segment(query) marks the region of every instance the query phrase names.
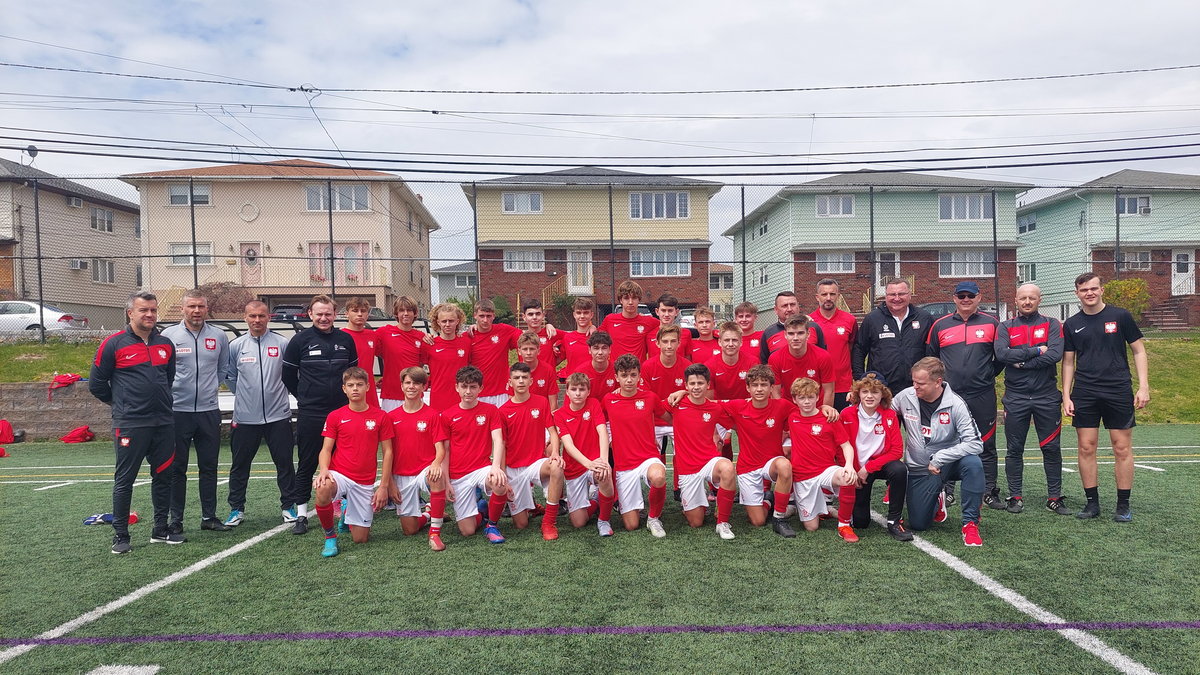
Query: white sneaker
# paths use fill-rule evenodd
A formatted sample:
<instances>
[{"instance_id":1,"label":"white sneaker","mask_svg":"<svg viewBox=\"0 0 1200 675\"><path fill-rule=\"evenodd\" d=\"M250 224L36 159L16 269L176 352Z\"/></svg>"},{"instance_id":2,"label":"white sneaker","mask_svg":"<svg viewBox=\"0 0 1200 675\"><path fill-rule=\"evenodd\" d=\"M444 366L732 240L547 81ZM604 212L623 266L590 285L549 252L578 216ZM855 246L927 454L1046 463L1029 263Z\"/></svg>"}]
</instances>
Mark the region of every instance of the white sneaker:
<instances>
[{"instance_id":1,"label":"white sneaker","mask_svg":"<svg viewBox=\"0 0 1200 675\"><path fill-rule=\"evenodd\" d=\"M736 538L732 531L730 523L727 522L717 523L715 530L722 540L731 540Z\"/></svg>"},{"instance_id":2,"label":"white sneaker","mask_svg":"<svg viewBox=\"0 0 1200 675\"><path fill-rule=\"evenodd\" d=\"M659 518L647 518L647 528L654 537L659 538L663 538L666 536L666 532Z\"/></svg>"},{"instance_id":3,"label":"white sneaker","mask_svg":"<svg viewBox=\"0 0 1200 675\"><path fill-rule=\"evenodd\" d=\"M785 520L795 515L796 513L796 508L794 504L789 504L785 512L784 518Z\"/></svg>"},{"instance_id":4,"label":"white sneaker","mask_svg":"<svg viewBox=\"0 0 1200 675\"><path fill-rule=\"evenodd\" d=\"M613 536L613 528L609 521L599 520L597 523L597 527L599 536L604 537Z\"/></svg>"},{"instance_id":5,"label":"white sneaker","mask_svg":"<svg viewBox=\"0 0 1200 675\"><path fill-rule=\"evenodd\" d=\"M294 523L298 518L298 512L295 506L282 510L282 521L285 523Z\"/></svg>"}]
</instances>

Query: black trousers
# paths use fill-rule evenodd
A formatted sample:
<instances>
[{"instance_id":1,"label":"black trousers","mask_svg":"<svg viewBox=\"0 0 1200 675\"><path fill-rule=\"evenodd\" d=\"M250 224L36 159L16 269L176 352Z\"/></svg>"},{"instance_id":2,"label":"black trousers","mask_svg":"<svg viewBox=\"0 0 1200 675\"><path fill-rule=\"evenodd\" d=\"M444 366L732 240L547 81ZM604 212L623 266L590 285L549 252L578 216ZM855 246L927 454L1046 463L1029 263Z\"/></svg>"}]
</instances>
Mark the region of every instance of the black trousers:
<instances>
[{"instance_id":1,"label":"black trousers","mask_svg":"<svg viewBox=\"0 0 1200 675\"><path fill-rule=\"evenodd\" d=\"M998 464L996 442L997 402L994 387L982 392L969 396L960 394L967 406L978 428L983 444L983 450L979 456L982 463L985 483L984 493L997 493Z\"/></svg>"},{"instance_id":2,"label":"black trousers","mask_svg":"<svg viewBox=\"0 0 1200 675\"><path fill-rule=\"evenodd\" d=\"M187 473L191 445L195 444L199 484L199 490L202 520L216 518L216 490L221 416L219 410L198 412L174 412L175 460L172 467L173 471L170 505L170 519L172 523L182 523L185 507L187 488Z\"/></svg>"},{"instance_id":3,"label":"black trousers","mask_svg":"<svg viewBox=\"0 0 1200 675\"><path fill-rule=\"evenodd\" d=\"M143 462L149 459L154 530L166 530L168 516L174 454L174 441L173 424L114 430L115 465L113 491L113 528L116 536L128 540L129 534L128 524L133 486Z\"/></svg>"},{"instance_id":4,"label":"black trousers","mask_svg":"<svg viewBox=\"0 0 1200 675\"><path fill-rule=\"evenodd\" d=\"M1005 411L1006 451L1006 478L1010 495L1023 496L1023 460L1024 446L1032 418L1042 455L1049 499L1062 497L1061 414L1062 395L1056 390L1052 395L1033 398L1027 397L1005 397L1003 401Z\"/></svg>"},{"instance_id":5,"label":"black trousers","mask_svg":"<svg viewBox=\"0 0 1200 675\"><path fill-rule=\"evenodd\" d=\"M290 418L260 425L236 424L231 428L231 441L232 463L229 475L229 492L228 501L231 509L245 511L246 492L252 463L264 439L276 468L276 478L280 496L280 507L282 511L293 505L292 496L295 480L295 469L292 458L293 434Z\"/></svg>"},{"instance_id":6,"label":"black trousers","mask_svg":"<svg viewBox=\"0 0 1200 675\"><path fill-rule=\"evenodd\" d=\"M296 506L306 505L312 496L312 482L318 466L319 455L324 439L321 434L327 415L298 415L295 430L295 441L297 449L297 466L291 500Z\"/></svg>"},{"instance_id":7,"label":"black trousers","mask_svg":"<svg viewBox=\"0 0 1200 675\"><path fill-rule=\"evenodd\" d=\"M871 497L873 481L884 479L889 487L889 498L887 520L894 523L901 519L906 497L908 473L906 464L900 460L894 460L887 463L879 470L868 474L865 484L856 490L855 501L851 525L856 528L866 527L870 521Z\"/></svg>"}]
</instances>

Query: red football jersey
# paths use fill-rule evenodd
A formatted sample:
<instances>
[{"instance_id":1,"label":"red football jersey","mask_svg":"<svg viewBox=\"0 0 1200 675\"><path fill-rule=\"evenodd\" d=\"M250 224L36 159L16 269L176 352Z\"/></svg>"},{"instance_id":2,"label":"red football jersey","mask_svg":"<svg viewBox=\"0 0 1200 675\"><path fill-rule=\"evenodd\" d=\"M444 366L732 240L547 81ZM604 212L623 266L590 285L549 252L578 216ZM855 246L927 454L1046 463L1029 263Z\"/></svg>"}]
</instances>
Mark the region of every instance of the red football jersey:
<instances>
[{"instance_id":1,"label":"red football jersey","mask_svg":"<svg viewBox=\"0 0 1200 675\"><path fill-rule=\"evenodd\" d=\"M795 379L806 378L812 379L821 384L834 381L832 361L826 351L814 345L808 344L804 357L794 358L786 347L772 354L768 361L784 398L791 399L790 388ZM818 393L817 407L833 401L823 401L823 391Z\"/></svg>"},{"instance_id":2,"label":"red football jersey","mask_svg":"<svg viewBox=\"0 0 1200 675\"><path fill-rule=\"evenodd\" d=\"M724 407L731 417L737 434L738 446L737 467L738 473L745 473L762 468L772 458L783 455L783 440L790 414L797 409L792 403L783 399L769 399L765 408L755 408L749 398L725 401Z\"/></svg>"},{"instance_id":3,"label":"red football jersey","mask_svg":"<svg viewBox=\"0 0 1200 675\"><path fill-rule=\"evenodd\" d=\"M499 410L503 420L505 439L505 454L506 466L516 468L525 467L546 456L546 429L554 425L547 398L532 394L526 401L519 403L510 400L502 405Z\"/></svg>"},{"instance_id":4,"label":"red football jersey","mask_svg":"<svg viewBox=\"0 0 1200 675\"><path fill-rule=\"evenodd\" d=\"M405 368L421 365L426 362L428 345L424 340L426 333L413 329L406 331L402 330L394 323L375 330L376 341L375 352L383 361L380 396L385 399L402 400L404 396L401 386L400 374Z\"/></svg>"},{"instance_id":5,"label":"red football jersey","mask_svg":"<svg viewBox=\"0 0 1200 675\"><path fill-rule=\"evenodd\" d=\"M531 382L530 393L548 398L557 397L559 390L557 376L552 365L540 360L540 356L538 364L531 374ZM511 381L505 387L505 394L512 395Z\"/></svg>"},{"instance_id":6,"label":"red football jersey","mask_svg":"<svg viewBox=\"0 0 1200 675\"><path fill-rule=\"evenodd\" d=\"M563 338L563 332L556 329L555 337L551 338L547 336L547 329L544 325L543 328L537 332L540 344L539 354L538 358L539 362L549 364L553 369L562 358L560 351L559 346Z\"/></svg>"},{"instance_id":7,"label":"red football jersey","mask_svg":"<svg viewBox=\"0 0 1200 675\"><path fill-rule=\"evenodd\" d=\"M498 429L503 429L502 419L496 406L480 401L471 409L464 409L457 405L441 412L446 436L449 441L449 471L451 479L456 479L491 464L492 438L491 432Z\"/></svg>"},{"instance_id":8,"label":"red football jersey","mask_svg":"<svg viewBox=\"0 0 1200 675\"><path fill-rule=\"evenodd\" d=\"M471 352L471 337L461 335L452 340L446 340L439 336L435 338L434 343L426 352L429 375L430 404L439 411L447 409L458 404L460 399L455 388L457 371L464 366L468 365Z\"/></svg>"},{"instance_id":9,"label":"red football jersey","mask_svg":"<svg viewBox=\"0 0 1200 675\"><path fill-rule=\"evenodd\" d=\"M757 355L751 355L741 350L738 354L738 362L732 366L725 363L722 355L718 354L705 364L710 369L711 375L710 387L713 391L715 398L721 400L745 398L748 394L747 385L745 379L750 368L759 364Z\"/></svg>"},{"instance_id":10,"label":"red football jersey","mask_svg":"<svg viewBox=\"0 0 1200 675\"><path fill-rule=\"evenodd\" d=\"M611 360L608 368L602 372L597 372L589 359L584 365L578 368L575 372L580 372L586 375L590 382L590 390L589 397L598 400L602 400L605 395L615 390L618 386L616 380L615 372Z\"/></svg>"},{"instance_id":11,"label":"red football jersey","mask_svg":"<svg viewBox=\"0 0 1200 675\"><path fill-rule=\"evenodd\" d=\"M694 363L705 363L713 357L719 357L722 353L717 339L714 337L707 340L696 338L691 341L691 351L687 358Z\"/></svg>"},{"instance_id":12,"label":"red football jersey","mask_svg":"<svg viewBox=\"0 0 1200 675\"><path fill-rule=\"evenodd\" d=\"M354 331L344 327L343 329L354 341L358 358L359 367L363 368L368 374L368 382L367 401L369 405L379 407L379 397L376 387L374 375L376 348L377 344L375 330L370 328L365 328L361 331Z\"/></svg>"},{"instance_id":13,"label":"red football jersey","mask_svg":"<svg viewBox=\"0 0 1200 675\"><path fill-rule=\"evenodd\" d=\"M626 319L619 311L607 315L601 323L600 330L608 332L613 341L613 345L611 355L613 360L624 354L633 354L640 362L647 357L647 342L656 335L660 322L654 316L640 315L631 319Z\"/></svg>"},{"instance_id":14,"label":"red football jersey","mask_svg":"<svg viewBox=\"0 0 1200 675\"><path fill-rule=\"evenodd\" d=\"M580 411L572 410L569 402L554 412L553 417L560 438L569 437L577 449L588 459L595 460L600 456L599 436L597 427L605 425L606 420L601 403L595 399L588 398ZM585 468L568 453L564 450L562 454L566 464L564 474L567 479L577 478L585 472Z\"/></svg>"},{"instance_id":15,"label":"red football jersey","mask_svg":"<svg viewBox=\"0 0 1200 675\"><path fill-rule=\"evenodd\" d=\"M743 334L741 352L754 359L755 363L760 363L762 329L748 334Z\"/></svg>"},{"instance_id":16,"label":"red football jersey","mask_svg":"<svg viewBox=\"0 0 1200 675\"><path fill-rule=\"evenodd\" d=\"M831 466L844 466L844 458L840 445L848 441L844 426L838 422L828 422L825 417L819 413L809 416L803 416L798 409L789 414L788 426L792 447L791 462L793 466L793 480L798 482L816 477Z\"/></svg>"},{"instance_id":17,"label":"red football jersey","mask_svg":"<svg viewBox=\"0 0 1200 675\"><path fill-rule=\"evenodd\" d=\"M323 437L334 439L336 443L329 468L362 485L372 485L378 477L379 447L381 441L392 439L394 434L390 419L382 409L372 406L361 412L352 411L348 405L332 411L327 418L322 433Z\"/></svg>"},{"instance_id":18,"label":"red football jersey","mask_svg":"<svg viewBox=\"0 0 1200 675\"><path fill-rule=\"evenodd\" d=\"M727 427L732 427L733 423L731 418L720 403L706 399L700 404L695 404L688 397L684 397L671 410L674 429L674 468L677 475L683 476L697 473L714 457L720 456L720 450L714 439L714 434L717 424Z\"/></svg>"},{"instance_id":19,"label":"red football jersey","mask_svg":"<svg viewBox=\"0 0 1200 675\"><path fill-rule=\"evenodd\" d=\"M857 333L857 322L854 316L842 310L835 310L834 316L827 321L818 309L809 315L810 319L821 327L826 345L826 350L831 357L834 375L835 392L848 392L853 382L853 377L850 364L852 347Z\"/></svg>"},{"instance_id":20,"label":"red football jersey","mask_svg":"<svg viewBox=\"0 0 1200 675\"><path fill-rule=\"evenodd\" d=\"M655 356L644 361L641 365L639 387L655 393L661 399L665 401L671 393L685 389L684 371L692 363L681 357L677 357L675 365L668 367L663 365L659 357ZM667 424L666 420L660 417L655 422L660 425Z\"/></svg>"},{"instance_id":21,"label":"red football jersey","mask_svg":"<svg viewBox=\"0 0 1200 675\"><path fill-rule=\"evenodd\" d=\"M692 339L690 331L685 328L681 328L680 333L680 339L677 354L678 358L688 359L692 349ZM657 358L661 352L657 343L657 331L662 327L661 322L653 328L652 333L647 341L647 354L646 358Z\"/></svg>"},{"instance_id":22,"label":"red football jersey","mask_svg":"<svg viewBox=\"0 0 1200 675\"><path fill-rule=\"evenodd\" d=\"M557 346L566 363L559 374L564 377L584 365L590 362L591 357L587 341L588 336L576 331L560 332L561 338Z\"/></svg>"},{"instance_id":23,"label":"red football jersey","mask_svg":"<svg viewBox=\"0 0 1200 675\"><path fill-rule=\"evenodd\" d=\"M483 372L484 382L480 396L491 396L504 393L505 387L508 380L509 351L516 348L516 340L522 334L520 330L510 325L499 323L493 323L491 329L486 334L476 330L472 331L472 343L469 361Z\"/></svg>"},{"instance_id":24,"label":"red football jersey","mask_svg":"<svg viewBox=\"0 0 1200 675\"><path fill-rule=\"evenodd\" d=\"M611 443L615 469L621 471L634 469L648 459L661 457L654 436L655 418L668 412L661 398L652 392L639 389L632 397L626 397L616 392L606 394L602 401L605 415L611 428Z\"/></svg>"},{"instance_id":25,"label":"red football jersey","mask_svg":"<svg viewBox=\"0 0 1200 675\"><path fill-rule=\"evenodd\" d=\"M387 413L393 426L394 433L393 464L392 473L401 476L415 476L431 464L436 456L435 443L446 440L446 433L441 416L432 406L422 404L421 408L413 413L406 412L402 405Z\"/></svg>"}]
</instances>

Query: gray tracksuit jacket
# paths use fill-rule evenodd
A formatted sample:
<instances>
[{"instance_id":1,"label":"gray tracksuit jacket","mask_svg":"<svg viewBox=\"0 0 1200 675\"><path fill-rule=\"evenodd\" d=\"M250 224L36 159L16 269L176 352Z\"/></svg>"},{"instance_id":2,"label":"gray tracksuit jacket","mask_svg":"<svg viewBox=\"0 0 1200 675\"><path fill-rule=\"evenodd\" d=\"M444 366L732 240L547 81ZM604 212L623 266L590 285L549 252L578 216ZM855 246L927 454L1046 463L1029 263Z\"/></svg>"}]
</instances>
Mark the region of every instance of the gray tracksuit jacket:
<instances>
[{"instance_id":1,"label":"gray tracksuit jacket","mask_svg":"<svg viewBox=\"0 0 1200 675\"><path fill-rule=\"evenodd\" d=\"M226 379L226 369L228 365L228 340L223 331L206 323L200 331L195 333L189 330L186 324L181 322L162 331L162 336L174 343L176 355L176 374L172 385L173 407L174 412L202 412L218 410L218 390L220 382Z\"/></svg>"},{"instance_id":2,"label":"gray tracksuit jacket","mask_svg":"<svg viewBox=\"0 0 1200 675\"><path fill-rule=\"evenodd\" d=\"M261 425L291 418L291 408L288 392L282 378L283 356L289 338L269 330L260 337L255 337L248 333L235 338L229 346L226 383L235 396L232 420L234 424Z\"/></svg>"},{"instance_id":3,"label":"gray tracksuit jacket","mask_svg":"<svg viewBox=\"0 0 1200 675\"><path fill-rule=\"evenodd\" d=\"M946 384L941 401L931 418L928 430L924 429L921 420L920 400L911 386L893 397L892 407L898 414L904 431L905 443L904 458L910 474L927 475L930 463L939 468L968 455L979 455L983 448L978 429L964 401Z\"/></svg>"}]
</instances>

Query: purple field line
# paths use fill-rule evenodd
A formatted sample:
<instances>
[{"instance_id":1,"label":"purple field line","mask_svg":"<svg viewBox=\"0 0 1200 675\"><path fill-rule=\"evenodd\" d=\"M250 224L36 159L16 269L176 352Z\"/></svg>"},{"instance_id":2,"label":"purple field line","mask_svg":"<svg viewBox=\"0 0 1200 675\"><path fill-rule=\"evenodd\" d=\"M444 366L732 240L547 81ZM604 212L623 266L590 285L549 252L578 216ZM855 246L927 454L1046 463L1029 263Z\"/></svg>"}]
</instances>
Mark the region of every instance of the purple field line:
<instances>
[{"instance_id":1,"label":"purple field line","mask_svg":"<svg viewBox=\"0 0 1200 675\"><path fill-rule=\"evenodd\" d=\"M97 637L19 638L0 639L0 646L37 645L60 646L186 642L250 642L312 640L512 637L535 636L604 635L641 635L695 633L728 634L873 632L1077 630L1094 631L1099 630L1200 629L1200 621L1126 621L1122 622L1067 622L1059 623L1025 622L904 623L864 624L674 625L654 626L569 626L514 628L478 628L410 630L346 631L241 634L194 634Z\"/></svg>"}]
</instances>

